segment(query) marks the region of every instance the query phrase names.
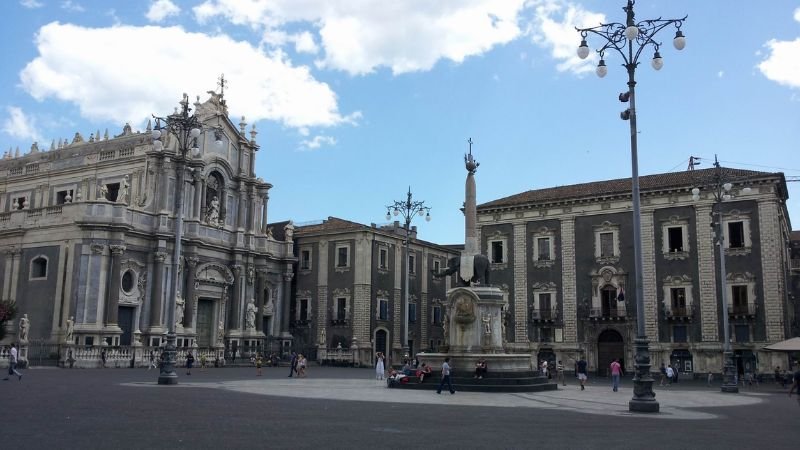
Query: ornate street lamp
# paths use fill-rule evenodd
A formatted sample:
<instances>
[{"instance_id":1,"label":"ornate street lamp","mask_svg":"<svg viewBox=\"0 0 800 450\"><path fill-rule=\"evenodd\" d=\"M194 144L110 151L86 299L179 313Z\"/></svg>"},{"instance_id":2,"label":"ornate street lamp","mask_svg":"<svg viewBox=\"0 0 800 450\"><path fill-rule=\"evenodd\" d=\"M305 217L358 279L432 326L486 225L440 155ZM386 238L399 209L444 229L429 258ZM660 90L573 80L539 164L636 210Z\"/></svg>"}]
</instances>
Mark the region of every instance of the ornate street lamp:
<instances>
[{"instance_id":1,"label":"ornate street lamp","mask_svg":"<svg viewBox=\"0 0 800 450\"><path fill-rule=\"evenodd\" d=\"M410 232L410 225L413 218L418 215L424 215L426 221L431 221L430 210L432 208L424 206L424 201L412 201L412 194L409 186L406 201L394 201L392 205L387 205L386 221L391 220L392 216L402 215L404 222L404 227L406 235L405 243L404 271L403 269L404 278L403 308L402 346L404 357L408 357L409 349L408 341L409 325L409 268L410 258L409 254Z\"/></svg>"},{"instance_id":2,"label":"ornate street lamp","mask_svg":"<svg viewBox=\"0 0 800 450\"><path fill-rule=\"evenodd\" d=\"M635 359L634 394L629 403L629 410L636 412L659 412L659 406L652 388L653 381L650 372L649 342L645 334L644 299L642 280L643 266L641 247L641 227L635 98L635 73L640 55L646 47L653 46L654 53L651 65L656 70L660 70L664 64L659 50L662 44L654 39L656 34L669 25L674 25L677 31L672 43L678 51L685 47L685 38L680 28L688 16L678 19L657 19L635 22L633 8L635 0L628 0L627 6L623 8L627 15L625 24L615 22L582 29L576 28L582 39L577 51L579 57L584 60L590 53L586 39L590 34L601 37L605 42L597 51L601 57L595 73L602 78L608 73L604 58L606 51L614 50L621 56L628 74L628 91L620 94L619 99L622 103L629 102L629 107L620 114L621 119L630 121L634 247L637 318L637 337L635 341Z\"/></svg>"},{"instance_id":3,"label":"ornate street lamp","mask_svg":"<svg viewBox=\"0 0 800 450\"><path fill-rule=\"evenodd\" d=\"M176 151L173 157L176 165L175 212L175 236L173 260L173 283L169 294L167 320L168 330L164 354L165 358L161 366L158 383L168 385L177 384L177 375L175 371L176 359L176 299L181 283L180 264L182 249L184 180L187 160L190 150L192 158L200 156L200 150L198 144L198 138L201 134L203 125L195 114L190 115L189 98L185 92L180 103L181 108L165 118L155 116L155 127L152 132L154 150L163 151L163 142L161 138L167 135L173 135L177 141ZM214 132L217 147L222 145L220 128L215 128Z\"/></svg>"},{"instance_id":4,"label":"ornate street lamp","mask_svg":"<svg viewBox=\"0 0 800 450\"><path fill-rule=\"evenodd\" d=\"M715 243L718 247L719 259L719 275L722 305L723 327L723 383L721 387L721 392L738 393L738 387L735 376L736 372L730 340L728 294L726 283L727 279L724 242L722 203L733 198L732 190L733 186L732 181L725 178L720 165L715 154L714 174L709 188L714 200L715 212L712 208L712 217L716 214L716 222L712 224L715 230ZM693 201L700 201L700 188L696 187L691 190ZM741 189L741 194L748 194L752 191L748 186Z\"/></svg>"}]
</instances>

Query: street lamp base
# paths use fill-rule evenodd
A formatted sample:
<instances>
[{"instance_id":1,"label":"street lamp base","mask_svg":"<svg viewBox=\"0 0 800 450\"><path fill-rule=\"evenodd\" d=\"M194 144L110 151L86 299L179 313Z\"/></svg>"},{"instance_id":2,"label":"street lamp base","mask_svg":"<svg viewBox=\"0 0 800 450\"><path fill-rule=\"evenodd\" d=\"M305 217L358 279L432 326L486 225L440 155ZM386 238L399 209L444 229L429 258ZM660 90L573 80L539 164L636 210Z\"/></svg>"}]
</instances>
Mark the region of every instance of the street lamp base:
<instances>
[{"instance_id":1,"label":"street lamp base","mask_svg":"<svg viewBox=\"0 0 800 450\"><path fill-rule=\"evenodd\" d=\"M159 375L158 382L159 385L174 385L178 384L178 377L175 371L168 373L163 373Z\"/></svg>"},{"instance_id":2,"label":"street lamp base","mask_svg":"<svg viewBox=\"0 0 800 450\"><path fill-rule=\"evenodd\" d=\"M635 353L634 376L633 381L634 393L633 397L629 402L629 411L633 412L650 413L654 413L659 412L660 407L658 402L655 399L656 396L652 388L654 381L650 373L651 363L649 352L649 341L646 336L638 336L634 341Z\"/></svg>"},{"instance_id":3,"label":"street lamp base","mask_svg":"<svg viewBox=\"0 0 800 450\"><path fill-rule=\"evenodd\" d=\"M629 411L633 412L652 413L656 413L660 411L660 406L658 402L654 400L635 400L633 399L629 401Z\"/></svg>"},{"instance_id":4,"label":"street lamp base","mask_svg":"<svg viewBox=\"0 0 800 450\"><path fill-rule=\"evenodd\" d=\"M738 385L732 384L723 384L721 387L721 392L730 393L738 393L739 391Z\"/></svg>"}]
</instances>

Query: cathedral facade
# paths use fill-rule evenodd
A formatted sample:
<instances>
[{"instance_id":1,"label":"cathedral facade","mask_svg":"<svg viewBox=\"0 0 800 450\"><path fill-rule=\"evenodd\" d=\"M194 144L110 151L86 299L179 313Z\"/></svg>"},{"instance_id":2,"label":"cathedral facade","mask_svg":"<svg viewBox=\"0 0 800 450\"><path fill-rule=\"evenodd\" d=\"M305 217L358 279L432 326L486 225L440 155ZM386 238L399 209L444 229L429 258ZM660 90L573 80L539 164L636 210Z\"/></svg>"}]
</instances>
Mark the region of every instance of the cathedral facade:
<instances>
[{"instance_id":1,"label":"cathedral facade","mask_svg":"<svg viewBox=\"0 0 800 450\"><path fill-rule=\"evenodd\" d=\"M150 123L144 132L134 132L128 124L117 136L93 134L87 139L77 132L72 140L60 140L47 151L40 151L36 143L26 155L14 155L9 151L0 162L0 280L0 296L18 305L18 317L27 316L26 330L17 329L20 322L12 323L6 340L17 340L22 330L30 341L88 347L160 346L167 330L167 307L175 301L178 347L222 350L259 345L268 339L289 340L288 318L278 314L288 304L294 263L290 223L280 234L288 238L277 241L266 228L270 184L255 176L255 160L258 149L255 127L248 131L243 117L238 126L228 118L223 96L214 94L209 101L192 105L203 127L197 142L198 152L188 157L184 186L176 186L176 138L164 136L162 148L154 146ZM176 195L183 196L183 252L177 262L173 257L176 221ZM170 297L177 276L179 293Z\"/></svg>"}]
</instances>

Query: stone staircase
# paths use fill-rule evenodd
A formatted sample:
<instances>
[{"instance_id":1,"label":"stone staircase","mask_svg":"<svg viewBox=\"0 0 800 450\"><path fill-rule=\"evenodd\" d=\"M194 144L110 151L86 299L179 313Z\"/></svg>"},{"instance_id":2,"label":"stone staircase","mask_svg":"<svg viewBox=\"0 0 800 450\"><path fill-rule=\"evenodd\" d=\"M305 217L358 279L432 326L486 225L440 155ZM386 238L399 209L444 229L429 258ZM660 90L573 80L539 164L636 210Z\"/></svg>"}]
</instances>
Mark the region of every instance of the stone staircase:
<instances>
[{"instance_id":1,"label":"stone staircase","mask_svg":"<svg viewBox=\"0 0 800 450\"><path fill-rule=\"evenodd\" d=\"M505 393L514 392L536 392L557 390L557 384L533 371L521 372L494 372L490 371L481 379L474 378L473 372L453 370L451 374L451 381L456 391ZM435 372L425 377L425 381L421 384L416 376L410 376L407 383L393 383L387 379L387 385L392 388L424 390L437 390L441 377L440 373Z\"/></svg>"}]
</instances>

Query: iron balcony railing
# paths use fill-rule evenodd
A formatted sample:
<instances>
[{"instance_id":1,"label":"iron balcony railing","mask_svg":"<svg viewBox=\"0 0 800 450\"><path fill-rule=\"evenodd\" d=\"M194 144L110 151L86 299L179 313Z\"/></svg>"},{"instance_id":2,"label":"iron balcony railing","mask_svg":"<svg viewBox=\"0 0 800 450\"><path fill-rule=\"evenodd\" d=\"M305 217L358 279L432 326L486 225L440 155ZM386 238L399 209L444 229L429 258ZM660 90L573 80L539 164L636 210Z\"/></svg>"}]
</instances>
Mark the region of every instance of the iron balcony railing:
<instances>
[{"instance_id":1,"label":"iron balcony railing","mask_svg":"<svg viewBox=\"0 0 800 450\"><path fill-rule=\"evenodd\" d=\"M757 305L751 303L744 305L733 305L728 307L729 315L736 316L755 316L757 311Z\"/></svg>"},{"instance_id":2,"label":"iron balcony railing","mask_svg":"<svg viewBox=\"0 0 800 450\"><path fill-rule=\"evenodd\" d=\"M549 308L530 309L530 316L531 320L536 321L554 321L558 319L558 310L556 307Z\"/></svg>"},{"instance_id":3,"label":"iron balcony railing","mask_svg":"<svg viewBox=\"0 0 800 450\"><path fill-rule=\"evenodd\" d=\"M589 317L595 319L616 319L628 317L624 308L617 307L619 308L591 308L589 313Z\"/></svg>"}]
</instances>

